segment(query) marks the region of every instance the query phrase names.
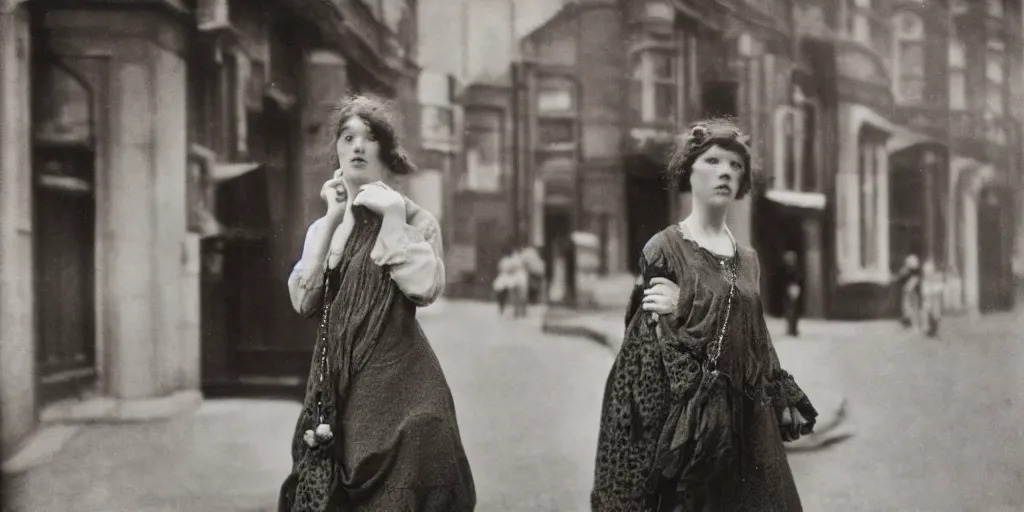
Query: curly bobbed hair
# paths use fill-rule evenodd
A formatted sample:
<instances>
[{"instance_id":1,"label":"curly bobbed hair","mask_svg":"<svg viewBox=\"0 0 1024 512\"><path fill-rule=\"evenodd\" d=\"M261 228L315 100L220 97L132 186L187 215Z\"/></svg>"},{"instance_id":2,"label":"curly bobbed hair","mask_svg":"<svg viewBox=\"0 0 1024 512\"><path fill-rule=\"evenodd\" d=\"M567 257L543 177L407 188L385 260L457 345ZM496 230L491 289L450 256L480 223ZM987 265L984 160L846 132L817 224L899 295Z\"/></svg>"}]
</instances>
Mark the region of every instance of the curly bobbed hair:
<instances>
[{"instance_id":1,"label":"curly bobbed hair","mask_svg":"<svg viewBox=\"0 0 1024 512\"><path fill-rule=\"evenodd\" d=\"M393 173L399 175L409 175L417 170L400 144L395 127L395 116L390 103L383 99L371 95L358 94L349 96L335 112L331 123L332 133L331 161L335 168L341 165L334 149L346 124L352 117L358 117L369 127L371 132L380 145L380 158L383 164Z\"/></svg>"},{"instance_id":2,"label":"curly bobbed hair","mask_svg":"<svg viewBox=\"0 0 1024 512\"><path fill-rule=\"evenodd\" d=\"M753 178L751 162L752 158L748 138L733 121L725 118L712 118L692 124L687 131L680 135L670 155L667 170L669 176L677 177L685 192L690 192L690 179L693 163L703 154L714 146L733 152L740 156L743 163L743 171L737 191L736 198L741 199L751 191Z\"/></svg>"}]
</instances>

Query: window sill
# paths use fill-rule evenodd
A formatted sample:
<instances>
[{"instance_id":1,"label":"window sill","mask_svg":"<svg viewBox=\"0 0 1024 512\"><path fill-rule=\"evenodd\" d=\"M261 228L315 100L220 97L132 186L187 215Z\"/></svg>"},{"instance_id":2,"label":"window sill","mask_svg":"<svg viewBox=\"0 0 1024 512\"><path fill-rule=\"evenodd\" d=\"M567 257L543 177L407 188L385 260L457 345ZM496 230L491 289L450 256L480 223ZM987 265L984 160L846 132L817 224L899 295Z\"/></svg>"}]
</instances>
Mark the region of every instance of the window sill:
<instances>
[{"instance_id":1,"label":"window sill","mask_svg":"<svg viewBox=\"0 0 1024 512\"><path fill-rule=\"evenodd\" d=\"M854 269L852 270L840 270L837 280L837 285L869 284L886 285L892 283L892 273L878 269Z\"/></svg>"}]
</instances>

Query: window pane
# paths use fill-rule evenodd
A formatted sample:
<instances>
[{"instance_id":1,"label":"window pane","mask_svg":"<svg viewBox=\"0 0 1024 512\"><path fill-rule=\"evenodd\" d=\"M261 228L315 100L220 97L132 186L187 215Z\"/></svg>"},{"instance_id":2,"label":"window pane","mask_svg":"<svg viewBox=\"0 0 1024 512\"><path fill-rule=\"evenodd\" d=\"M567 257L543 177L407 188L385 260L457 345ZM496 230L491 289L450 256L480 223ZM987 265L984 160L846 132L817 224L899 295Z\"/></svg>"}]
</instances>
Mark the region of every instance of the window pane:
<instances>
[{"instance_id":1,"label":"window pane","mask_svg":"<svg viewBox=\"0 0 1024 512\"><path fill-rule=\"evenodd\" d=\"M899 97L901 101L914 103L921 102L924 96L924 88L925 82L923 78L917 77L907 77L905 76L900 78L899 91Z\"/></svg>"},{"instance_id":2,"label":"window pane","mask_svg":"<svg viewBox=\"0 0 1024 512\"><path fill-rule=\"evenodd\" d=\"M918 42L900 42L900 72L902 76L920 77L924 75L924 58L923 45Z\"/></svg>"},{"instance_id":3,"label":"window pane","mask_svg":"<svg viewBox=\"0 0 1024 512\"><path fill-rule=\"evenodd\" d=\"M988 85L987 98L987 111L1000 117L1004 115L1003 89L1002 84L990 83Z\"/></svg>"},{"instance_id":4,"label":"window pane","mask_svg":"<svg viewBox=\"0 0 1024 512\"><path fill-rule=\"evenodd\" d=\"M1002 17L1004 9L1003 8L1003 4L1004 0L987 0L987 10L990 16L997 17Z\"/></svg>"},{"instance_id":5,"label":"window pane","mask_svg":"<svg viewBox=\"0 0 1024 512\"><path fill-rule=\"evenodd\" d=\"M661 52L656 53L652 53L651 56L653 64L653 68L654 78L661 79L673 80L675 76L674 71L674 57L672 54Z\"/></svg>"},{"instance_id":6,"label":"window pane","mask_svg":"<svg viewBox=\"0 0 1024 512\"><path fill-rule=\"evenodd\" d=\"M660 120L674 121L676 118L677 90L674 84L659 83L655 85L655 115Z\"/></svg>"},{"instance_id":7,"label":"window pane","mask_svg":"<svg viewBox=\"0 0 1024 512\"><path fill-rule=\"evenodd\" d=\"M1004 64L1003 57L1000 53L996 55L990 55L987 62L986 71L986 76L989 81L997 83L1002 83L1004 80Z\"/></svg>"},{"instance_id":8,"label":"window pane","mask_svg":"<svg viewBox=\"0 0 1024 512\"><path fill-rule=\"evenodd\" d=\"M963 72L950 73L949 80L950 108L954 110L962 110L966 108L966 80Z\"/></svg>"},{"instance_id":9,"label":"window pane","mask_svg":"<svg viewBox=\"0 0 1024 512\"><path fill-rule=\"evenodd\" d=\"M949 46L949 67L954 68L961 69L965 67L965 53L963 43L958 40L951 40Z\"/></svg>"},{"instance_id":10,"label":"window pane","mask_svg":"<svg viewBox=\"0 0 1024 512\"><path fill-rule=\"evenodd\" d=\"M570 143L574 142L573 123L571 120L542 120L539 124L539 138L542 146Z\"/></svg>"}]
</instances>

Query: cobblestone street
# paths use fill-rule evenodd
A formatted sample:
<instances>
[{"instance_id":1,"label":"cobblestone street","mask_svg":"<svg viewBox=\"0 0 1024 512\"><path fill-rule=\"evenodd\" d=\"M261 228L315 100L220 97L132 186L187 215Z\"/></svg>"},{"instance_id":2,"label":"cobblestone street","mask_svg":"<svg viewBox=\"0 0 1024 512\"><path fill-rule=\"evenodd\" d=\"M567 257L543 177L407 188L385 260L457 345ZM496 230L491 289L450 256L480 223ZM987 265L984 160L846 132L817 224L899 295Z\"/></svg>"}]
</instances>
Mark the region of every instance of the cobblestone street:
<instances>
[{"instance_id":1,"label":"cobblestone street","mask_svg":"<svg viewBox=\"0 0 1024 512\"><path fill-rule=\"evenodd\" d=\"M781 359L810 387L820 384L841 392L849 400L848 421L857 427L854 437L824 449L790 454L806 511L920 511L924 512L1005 511L1024 509L1024 417L1018 396L1024 384L1024 321L1019 314L946 321L940 340L920 338L881 321L862 324L808 322L800 339L777 339ZM612 356L610 349L585 338L541 334L538 314L523 320L499 318L492 304L453 302L421 316L453 389L466 448L473 467L480 511L587 511L601 394ZM278 401L209 400L197 413L166 422L83 426L51 461L13 479L21 511L50 512L73 510L83 512L234 511L273 510L277 488L288 467L287 443L298 405Z\"/></svg>"},{"instance_id":2,"label":"cobblestone street","mask_svg":"<svg viewBox=\"0 0 1024 512\"><path fill-rule=\"evenodd\" d=\"M835 341L825 340L794 346L833 377L829 384L849 398L850 419L857 427L857 436L821 451L790 455L806 511L878 512L883 511L958 512L1004 512L1024 510L1024 405L1020 396L1024 385L1024 313L1018 312L988 316L978 319L956 318L945 320L939 339L929 339L897 331L895 335L836 336Z\"/></svg>"}]
</instances>

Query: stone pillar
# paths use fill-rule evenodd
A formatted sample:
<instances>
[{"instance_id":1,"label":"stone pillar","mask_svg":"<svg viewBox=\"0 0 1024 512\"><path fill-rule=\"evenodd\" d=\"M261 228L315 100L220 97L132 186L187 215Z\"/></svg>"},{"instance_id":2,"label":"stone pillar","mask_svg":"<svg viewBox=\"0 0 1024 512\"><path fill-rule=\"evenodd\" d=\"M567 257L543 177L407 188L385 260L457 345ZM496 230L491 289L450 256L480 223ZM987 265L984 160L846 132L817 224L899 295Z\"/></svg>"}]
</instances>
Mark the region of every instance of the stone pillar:
<instances>
[{"instance_id":1,"label":"stone pillar","mask_svg":"<svg viewBox=\"0 0 1024 512\"><path fill-rule=\"evenodd\" d=\"M61 10L48 13L46 22L53 38L51 42L56 57L66 61L90 81L90 86L101 99L95 116L99 132L97 167L97 230L98 344L106 373L102 377L102 393L118 399L152 399L187 390L186 396L198 396L199 337L183 337L191 317L184 304L189 253L186 230L187 114L185 50L186 27L168 11L156 6L151 9L101 10ZM93 58L84 55L104 55L109 57Z\"/></svg>"},{"instance_id":2,"label":"stone pillar","mask_svg":"<svg viewBox=\"0 0 1024 512\"><path fill-rule=\"evenodd\" d=\"M335 109L339 107L349 88L347 69L347 62L344 56L328 50L316 50L308 53L307 62L305 100L302 112L303 142L302 155L303 153L301 184L299 188L299 200L304 206L300 209L303 226L299 231L304 236L306 227L315 219L324 214L325 206L319 196L320 187L330 176L333 171L330 164L334 161L333 134L334 127L330 126Z\"/></svg>"},{"instance_id":3,"label":"stone pillar","mask_svg":"<svg viewBox=\"0 0 1024 512\"><path fill-rule=\"evenodd\" d=\"M33 430L37 419L35 388L35 342L32 240L31 179L31 100L29 15L25 7L0 2L0 118L0 402L2 422L2 449L5 456Z\"/></svg>"}]
</instances>

